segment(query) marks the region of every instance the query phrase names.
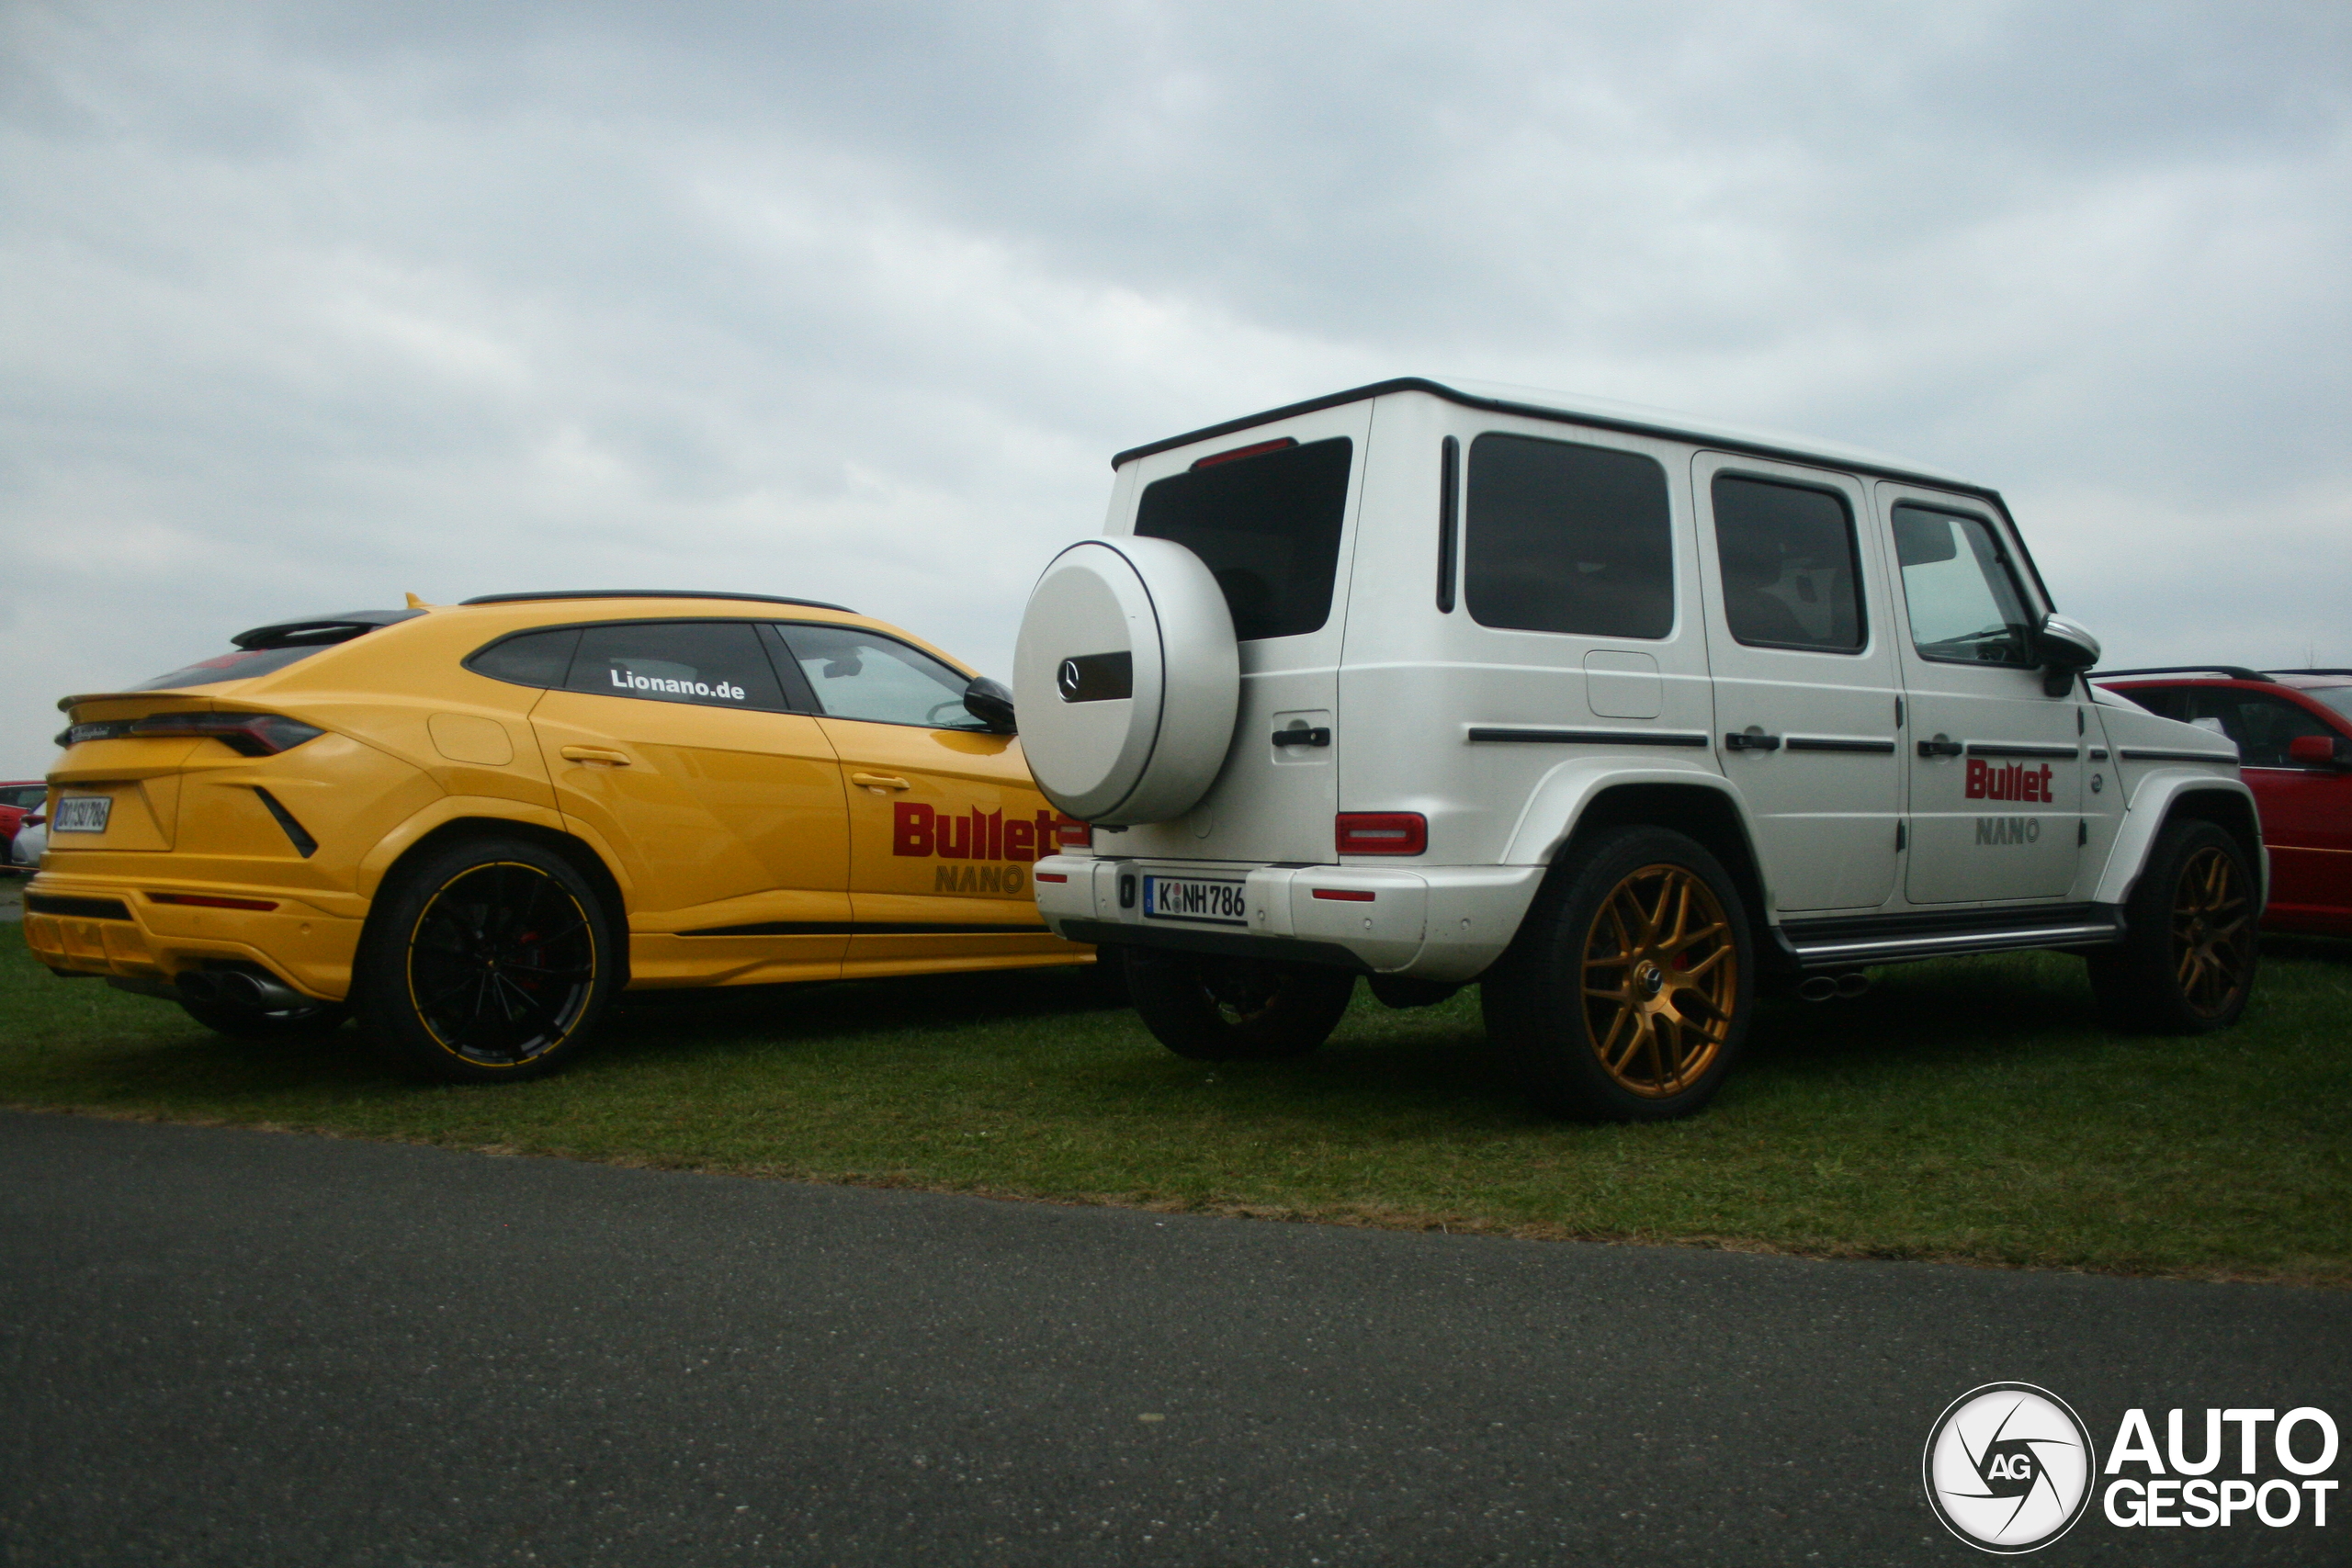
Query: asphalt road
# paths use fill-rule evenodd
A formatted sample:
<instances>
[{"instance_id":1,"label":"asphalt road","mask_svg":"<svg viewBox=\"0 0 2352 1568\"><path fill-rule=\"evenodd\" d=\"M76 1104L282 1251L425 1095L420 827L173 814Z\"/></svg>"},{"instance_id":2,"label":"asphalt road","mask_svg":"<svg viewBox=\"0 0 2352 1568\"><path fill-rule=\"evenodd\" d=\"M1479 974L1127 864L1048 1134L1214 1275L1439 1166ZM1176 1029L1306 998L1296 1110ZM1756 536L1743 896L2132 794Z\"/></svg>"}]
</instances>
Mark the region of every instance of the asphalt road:
<instances>
[{"instance_id":1,"label":"asphalt road","mask_svg":"<svg viewBox=\"0 0 2352 1568\"><path fill-rule=\"evenodd\" d=\"M0 1559L13 1564L1131 1564L1845 1563L1984 1562L1934 1522L1917 1480L1923 1439L1945 1403L1982 1382L2023 1379L2062 1393L2107 1444L2127 1407L2295 1406L2352 1416L2352 1299L2338 1293L1894 1264L1824 1263L1685 1249L1557 1245L1080 1209L625 1169L249 1132L0 1115ZM2035 1562L2346 1562L2352 1502L2326 1528L2120 1530L2094 1514Z\"/></svg>"}]
</instances>

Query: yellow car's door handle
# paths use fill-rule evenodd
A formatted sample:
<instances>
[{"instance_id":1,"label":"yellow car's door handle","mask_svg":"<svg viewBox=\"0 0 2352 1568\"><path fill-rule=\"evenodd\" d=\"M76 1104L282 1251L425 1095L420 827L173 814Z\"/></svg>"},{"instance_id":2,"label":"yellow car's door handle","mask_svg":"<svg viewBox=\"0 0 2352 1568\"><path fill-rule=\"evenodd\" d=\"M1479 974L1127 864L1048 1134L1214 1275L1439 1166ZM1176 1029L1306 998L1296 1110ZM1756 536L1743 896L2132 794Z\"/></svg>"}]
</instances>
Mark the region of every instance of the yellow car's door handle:
<instances>
[{"instance_id":1,"label":"yellow car's door handle","mask_svg":"<svg viewBox=\"0 0 2352 1568\"><path fill-rule=\"evenodd\" d=\"M902 778L859 772L851 773L850 778L852 783L879 793L906 790L912 787L910 782Z\"/></svg>"},{"instance_id":2,"label":"yellow car's door handle","mask_svg":"<svg viewBox=\"0 0 2352 1568\"><path fill-rule=\"evenodd\" d=\"M605 748L571 745L560 748L560 755L568 761L594 766L626 767L631 765L631 760L626 753Z\"/></svg>"}]
</instances>

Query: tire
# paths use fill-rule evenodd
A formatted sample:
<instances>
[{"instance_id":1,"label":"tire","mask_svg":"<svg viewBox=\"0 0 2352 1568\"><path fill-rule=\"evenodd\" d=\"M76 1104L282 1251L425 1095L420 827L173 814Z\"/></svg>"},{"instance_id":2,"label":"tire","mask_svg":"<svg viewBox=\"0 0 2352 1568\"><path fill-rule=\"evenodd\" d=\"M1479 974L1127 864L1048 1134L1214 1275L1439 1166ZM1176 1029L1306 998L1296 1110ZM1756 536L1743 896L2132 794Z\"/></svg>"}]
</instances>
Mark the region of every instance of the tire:
<instances>
[{"instance_id":1,"label":"tire","mask_svg":"<svg viewBox=\"0 0 2352 1568\"><path fill-rule=\"evenodd\" d=\"M1369 978L1368 986L1375 998L1388 1008L1399 1010L1418 1009L1437 1005L1448 1000L1461 989L1461 985L1393 975L1376 975Z\"/></svg>"},{"instance_id":2,"label":"tire","mask_svg":"<svg viewBox=\"0 0 2352 1568\"><path fill-rule=\"evenodd\" d=\"M1285 1060L1309 1055L1326 1040L1351 1003L1356 978L1351 972L1333 967L1129 948L1126 953L1127 983L1134 1007L1150 1032L1171 1052L1195 1061Z\"/></svg>"},{"instance_id":3,"label":"tire","mask_svg":"<svg viewBox=\"0 0 2352 1568\"><path fill-rule=\"evenodd\" d=\"M387 884L363 936L355 978L363 1021L374 1039L399 1061L425 1076L456 1082L510 1082L552 1072L585 1047L609 1002L619 967L615 916L580 869L551 849L521 839L479 838L447 843L400 867Z\"/></svg>"},{"instance_id":4,"label":"tire","mask_svg":"<svg viewBox=\"0 0 2352 1568\"><path fill-rule=\"evenodd\" d=\"M197 1023L230 1038L252 1042L322 1040L336 1032L351 1014L343 1004L323 1002L306 1007L269 1010L230 1002L183 1000L178 1004Z\"/></svg>"},{"instance_id":5,"label":"tire","mask_svg":"<svg viewBox=\"0 0 2352 1568\"><path fill-rule=\"evenodd\" d=\"M2176 818L2162 829L2124 910L2126 933L2122 943L2087 954L2090 983L2103 1015L2112 1027L2137 1033L2195 1034L2227 1028L2239 1019L2251 994L2258 959L2256 881L2245 852L2233 837L2210 821Z\"/></svg>"},{"instance_id":6,"label":"tire","mask_svg":"<svg viewBox=\"0 0 2352 1568\"><path fill-rule=\"evenodd\" d=\"M1711 1100L1737 1057L1754 1007L1753 937L1737 888L1707 849L1679 831L1634 825L1606 830L1553 873L1506 955L1482 983L1482 1009L1489 1036L1507 1053L1530 1095L1548 1111L1584 1119L1652 1122L1689 1115Z\"/></svg>"}]
</instances>

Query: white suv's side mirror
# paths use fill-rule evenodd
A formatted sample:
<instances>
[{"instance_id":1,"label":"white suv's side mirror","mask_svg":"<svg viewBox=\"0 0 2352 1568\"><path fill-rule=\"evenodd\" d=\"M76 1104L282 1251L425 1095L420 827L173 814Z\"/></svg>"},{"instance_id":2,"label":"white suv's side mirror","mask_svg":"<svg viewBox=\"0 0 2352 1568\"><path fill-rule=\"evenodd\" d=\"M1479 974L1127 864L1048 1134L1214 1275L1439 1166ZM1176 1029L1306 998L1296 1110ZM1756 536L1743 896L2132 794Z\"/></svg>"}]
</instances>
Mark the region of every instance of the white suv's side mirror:
<instances>
[{"instance_id":1,"label":"white suv's side mirror","mask_svg":"<svg viewBox=\"0 0 2352 1568\"><path fill-rule=\"evenodd\" d=\"M2077 623L2053 613L2045 615L2031 641L2033 654L2045 667L2044 689L2051 696L2062 696L2071 690L2077 675L2097 665L2102 651L2098 639Z\"/></svg>"}]
</instances>

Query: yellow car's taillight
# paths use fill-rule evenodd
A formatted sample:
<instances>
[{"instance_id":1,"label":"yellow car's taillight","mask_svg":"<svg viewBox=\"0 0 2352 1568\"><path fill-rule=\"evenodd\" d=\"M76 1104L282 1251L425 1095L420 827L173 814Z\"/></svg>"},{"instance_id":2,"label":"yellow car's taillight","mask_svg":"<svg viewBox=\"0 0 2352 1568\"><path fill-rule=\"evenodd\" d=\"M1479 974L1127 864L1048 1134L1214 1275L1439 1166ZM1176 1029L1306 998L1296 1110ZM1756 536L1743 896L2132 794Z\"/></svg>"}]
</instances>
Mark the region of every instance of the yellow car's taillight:
<instances>
[{"instance_id":1,"label":"yellow car's taillight","mask_svg":"<svg viewBox=\"0 0 2352 1568\"><path fill-rule=\"evenodd\" d=\"M160 738L205 738L218 739L246 757L278 754L326 732L322 729L279 715L255 713L191 712L158 714L137 719L96 721L73 725L54 738L61 748L99 739Z\"/></svg>"}]
</instances>

